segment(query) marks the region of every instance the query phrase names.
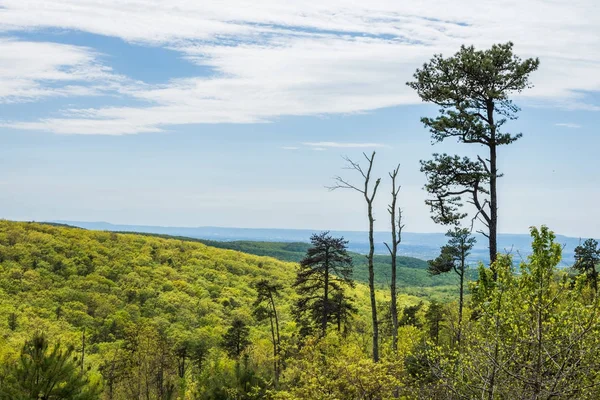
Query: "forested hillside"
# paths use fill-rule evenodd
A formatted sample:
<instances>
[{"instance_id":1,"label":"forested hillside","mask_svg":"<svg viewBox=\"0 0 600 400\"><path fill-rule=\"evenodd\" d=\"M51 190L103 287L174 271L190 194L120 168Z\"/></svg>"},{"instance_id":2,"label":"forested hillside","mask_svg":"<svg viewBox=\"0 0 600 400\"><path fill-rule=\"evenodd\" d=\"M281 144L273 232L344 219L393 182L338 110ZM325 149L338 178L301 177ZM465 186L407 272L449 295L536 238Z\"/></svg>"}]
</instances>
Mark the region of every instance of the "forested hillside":
<instances>
[{"instance_id":1,"label":"forested hillside","mask_svg":"<svg viewBox=\"0 0 600 400\"><path fill-rule=\"evenodd\" d=\"M595 266L599 260L596 245L591 239L579 252L583 262L572 275L558 269L562 248L548 228L532 229L533 253L515 275L511 258L501 255L491 268L479 267L478 281L469 283L472 293L464 302L423 303L417 298L400 294L397 346L394 350L388 292L378 290L380 360L372 360L368 287L348 281L348 263L343 240L320 236L325 242L337 243L340 258L331 260L344 278L329 275L330 303L324 308L319 292L324 265L318 247L311 247L301 265L207 246L201 243L131 234L120 234L38 224L0 221L0 400L31 399L31 393L46 393L48 399L302 399L481 398L536 398L543 397L594 399L600 394L600 327ZM443 257L431 265L443 273L447 261Z\"/></svg>"},{"instance_id":2,"label":"forested hillside","mask_svg":"<svg viewBox=\"0 0 600 400\"><path fill-rule=\"evenodd\" d=\"M298 264L211 247L200 243L130 234L119 234L37 224L0 221L0 357L5 363L16 357L23 343L36 331L44 332L52 342L58 341L75 347L75 353L82 355L85 334L85 367L90 369L91 380L102 385L105 398L136 399L146 392L154 399L170 390L203 398L226 398L226 390L237 390L239 369L222 346L222 339L232 322L239 319L249 326L248 374L261 378L265 388L270 375L269 326L253 317L253 304L257 294L253 284L262 279L282 284L278 306L282 336L291 346L297 339L291 309L295 296L292 283ZM352 292L358 312L352 323L366 328L363 315L367 313L366 288L359 284ZM400 301L405 305L416 305L418 300L404 296Z\"/></svg>"},{"instance_id":3,"label":"forested hillside","mask_svg":"<svg viewBox=\"0 0 600 400\"><path fill-rule=\"evenodd\" d=\"M165 238L175 238L180 240L195 241L214 247L239 251L250 254L272 257L282 261L293 262L300 262L310 247L310 243L296 242L273 242L251 241L220 241L179 237L174 237L167 235L150 234L144 233L146 235ZM423 292L442 294L448 287L457 283L456 278L450 275L433 276L427 272L428 265L426 261L413 257L397 256L398 268L397 285L407 291L416 293ZM391 257L387 255L374 255L375 282L382 290L390 285L390 267ZM367 260L365 255L354 252L348 252L353 259L354 269L353 278L360 282L368 282Z\"/></svg>"}]
</instances>

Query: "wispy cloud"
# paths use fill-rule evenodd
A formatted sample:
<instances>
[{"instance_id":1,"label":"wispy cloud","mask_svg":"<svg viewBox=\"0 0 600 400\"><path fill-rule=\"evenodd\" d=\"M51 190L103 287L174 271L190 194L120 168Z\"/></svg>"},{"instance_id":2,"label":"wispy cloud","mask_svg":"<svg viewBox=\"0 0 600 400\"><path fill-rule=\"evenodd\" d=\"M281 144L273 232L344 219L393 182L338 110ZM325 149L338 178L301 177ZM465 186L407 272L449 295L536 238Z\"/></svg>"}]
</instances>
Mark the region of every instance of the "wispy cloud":
<instances>
[{"instance_id":1,"label":"wispy cloud","mask_svg":"<svg viewBox=\"0 0 600 400\"><path fill-rule=\"evenodd\" d=\"M9 121L4 124L19 129L32 129L60 133L101 134L122 134L159 131L174 125L205 123L262 123L286 115L297 116L363 112L385 107L418 103L419 99L405 84L416 68L435 53L452 54L462 44L473 44L480 47L511 38L528 38L517 42L516 50L522 57L539 56L543 63L532 79L536 86L522 95L539 102L562 107L595 108L586 104L581 91L600 91L600 75L596 73L600 57L600 43L600 13L594 12L596 0L553 1L531 0L519 3L519 12L515 16L513 0L501 0L488 4L473 0L461 0L456 8L448 9L442 0L426 0L419 2L396 2L376 0L359 4L351 0L303 1L289 8L281 0L208 2L141 0L124 1L120 0L89 1L75 0L1 0L0 32L14 32L47 28L80 31L119 38L137 45L158 46L176 50L184 60L211 68L213 75L170 80L167 84L151 85L116 76L92 49L58 44L11 41L0 41L0 101L32 101L53 96L84 96L107 92L123 97L118 106L107 98L102 105L81 113L77 109L36 121ZM148 105L121 106L128 99Z\"/></svg>"},{"instance_id":2,"label":"wispy cloud","mask_svg":"<svg viewBox=\"0 0 600 400\"><path fill-rule=\"evenodd\" d=\"M98 62L97 55L91 48L47 42L30 42L0 37L0 103L32 102L49 97L62 97L91 96L117 92L126 79L116 74L108 67Z\"/></svg>"},{"instance_id":3,"label":"wispy cloud","mask_svg":"<svg viewBox=\"0 0 600 400\"><path fill-rule=\"evenodd\" d=\"M375 148L390 147L380 143L355 143L333 142L304 142L303 145L316 148Z\"/></svg>"},{"instance_id":4,"label":"wispy cloud","mask_svg":"<svg viewBox=\"0 0 600 400\"><path fill-rule=\"evenodd\" d=\"M555 126L563 127L567 128L576 129L583 127L581 125L574 123L556 123Z\"/></svg>"},{"instance_id":5,"label":"wispy cloud","mask_svg":"<svg viewBox=\"0 0 600 400\"><path fill-rule=\"evenodd\" d=\"M299 148L300 147L289 146L286 146L282 147L282 149L287 150L298 150Z\"/></svg>"}]
</instances>

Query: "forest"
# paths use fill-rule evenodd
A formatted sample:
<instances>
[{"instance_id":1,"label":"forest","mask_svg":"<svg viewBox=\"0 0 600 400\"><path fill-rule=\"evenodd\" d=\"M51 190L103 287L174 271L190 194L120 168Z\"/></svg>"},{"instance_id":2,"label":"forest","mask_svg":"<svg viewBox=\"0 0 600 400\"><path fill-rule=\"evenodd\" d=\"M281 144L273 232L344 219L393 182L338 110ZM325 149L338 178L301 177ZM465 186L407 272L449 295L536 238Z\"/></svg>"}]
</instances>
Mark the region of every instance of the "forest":
<instances>
[{"instance_id":1,"label":"forest","mask_svg":"<svg viewBox=\"0 0 600 400\"><path fill-rule=\"evenodd\" d=\"M530 227L531 255L520 261L498 249L497 238L501 209L498 179L503 177L497 162L503 151L523 135L506 130L520 111L510 97L532 87L528 77L539 67L539 59L519 59L510 42L482 50L464 46L452 57L435 56L416 71L408 84L423 101L438 106L438 114L420 119L437 147L450 140L479 153L469 157L438 152L420 163L432 219L446 229L448 240L435 259L423 261L401 255L399 249L404 228L399 164L383 179L373 173L377 153L365 154L361 160L346 158L344 175L335 177L328 189L343 191L363 203L370 250L365 255L349 252L346 239L323 232L310 236L310 244L241 242L222 243L158 235L96 231L41 223L0 220L0 400L119 399L171 400L178 399L332 399L600 399L600 324L597 268L600 263L600 247L595 239L584 240L575 250L575 265L559 269L563 248L548 226ZM374 254L374 217L387 220L390 232L386 255ZM474 230L482 234L489 249L489 263L468 263L475 241ZM382 195L390 200L384 213L373 206Z\"/></svg>"}]
</instances>

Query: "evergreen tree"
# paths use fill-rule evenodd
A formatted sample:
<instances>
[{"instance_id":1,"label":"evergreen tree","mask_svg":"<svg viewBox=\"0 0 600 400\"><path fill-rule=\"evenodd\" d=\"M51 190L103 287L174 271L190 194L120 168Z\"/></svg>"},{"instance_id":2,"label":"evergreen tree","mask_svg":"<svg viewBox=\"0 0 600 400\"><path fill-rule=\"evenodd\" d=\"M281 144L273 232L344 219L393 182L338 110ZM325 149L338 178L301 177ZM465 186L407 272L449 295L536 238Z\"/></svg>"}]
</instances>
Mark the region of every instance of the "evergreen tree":
<instances>
[{"instance_id":1,"label":"evergreen tree","mask_svg":"<svg viewBox=\"0 0 600 400\"><path fill-rule=\"evenodd\" d=\"M440 323L443 321L444 313L443 305L436 301L432 300L427 309L425 316L428 328L429 337L437 344L439 343Z\"/></svg>"},{"instance_id":2,"label":"evergreen tree","mask_svg":"<svg viewBox=\"0 0 600 400\"><path fill-rule=\"evenodd\" d=\"M516 119L519 109L508 96L530 87L529 75L539 67L539 59L522 60L512 53L513 43L493 45L489 50L478 51L473 47L462 47L458 53L448 58L437 55L414 74L415 81L406 84L415 89L423 101L434 103L440 107L440 114L435 118L421 118L424 125L429 128L434 141L441 142L447 139L456 139L459 143L472 144L484 147L486 154L478 155L476 159L445 154L434 154L433 160L422 161L422 170L427 176L426 190L433 197L425 201L431 208L434 221L444 224L455 224L467 215L459 210L465 201L475 205L476 213L473 219L479 219L487 229L484 234L488 237L490 264L497 258L497 233L498 213L497 179L503 175L498 171L497 151L499 146L511 144L523 135L505 132L503 127L508 120Z\"/></svg>"},{"instance_id":3,"label":"evergreen tree","mask_svg":"<svg viewBox=\"0 0 600 400\"><path fill-rule=\"evenodd\" d=\"M401 318L400 317L399 324L401 326L414 326L420 329L421 324L416 314L423 308L423 303L419 302L418 304L404 307Z\"/></svg>"},{"instance_id":4,"label":"evergreen tree","mask_svg":"<svg viewBox=\"0 0 600 400\"><path fill-rule=\"evenodd\" d=\"M274 378L275 387L278 388L279 376L279 364L280 342L279 319L275 302L275 298L279 296L279 292L283 287L279 284L271 284L268 280L264 279L257 282L256 286L257 292L257 297L254 303L254 309L253 313L257 320L261 321L268 319L270 324L271 338L273 347L274 371Z\"/></svg>"},{"instance_id":5,"label":"evergreen tree","mask_svg":"<svg viewBox=\"0 0 600 400\"><path fill-rule=\"evenodd\" d=\"M235 318L228 330L223 337L222 344L228 355L232 358L238 360L241 355L250 343L249 338L249 329L241 319Z\"/></svg>"},{"instance_id":6,"label":"evergreen tree","mask_svg":"<svg viewBox=\"0 0 600 400\"><path fill-rule=\"evenodd\" d=\"M391 192L392 198L391 202L388 206L388 211L390 215L391 223L391 237L392 235L391 245L385 244L391 256L391 276L390 293L391 297L390 308L390 312L392 327L392 350L397 353L398 335L398 328L397 291L396 287L397 281L397 261L398 247L402 239L402 231L404 227L402 223L402 210L397 205L397 200L400 189L400 186L396 184L396 180L400 166L398 165L389 175L392 181L392 188Z\"/></svg>"},{"instance_id":7,"label":"evergreen tree","mask_svg":"<svg viewBox=\"0 0 600 400\"><path fill-rule=\"evenodd\" d=\"M330 318L336 314L336 303L332 298L333 291L342 295L344 286L353 286L352 275L352 260L347 251L347 241L342 238L334 238L327 232L311 235L312 247L308 249L305 257L301 262L294 286L299 296L295 306L296 318L300 323L304 323L308 320L321 328L321 336L325 335Z\"/></svg>"},{"instance_id":8,"label":"evergreen tree","mask_svg":"<svg viewBox=\"0 0 600 400\"><path fill-rule=\"evenodd\" d=\"M17 328L18 324L17 317L16 313L12 312L8 315L8 326L11 331L15 331Z\"/></svg>"},{"instance_id":9,"label":"evergreen tree","mask_svg":"<svg viewBox=\"0 0 600 400\"><path fill-rule=\"evenodd\" d=\"M446 236L450 238L447 245L441 247L441 254L434 260L430 260L428 271L433 275L437 275L453 271L459 276L459 304L458 319L457 342L460 343L462 322L464 301L464 290L465 276L467 268L466 259L474 245L476 240L470 233L468 229L458 227L453 230L447 231Z\"/></svg>"},{"instance_id":10,"label":"evergreen tree","mask_svg":"<svg viewBox=\"0 0 600 400\"><path fill-rule=\"evenodd\" d=\"M348 327L348 323L351 317L358 312L358 310L349 297L345 293L343 290L336 290L331 297L333 308L333 313L338 332L342 333L342 324L345 327L344 332L346 332Z\"/></svg>"},{"instance_id":11,"label":"evergreen tree","mask_svg":"<svg viewBox=\"0 0 600 400\"><path fill-rule=\"evenodd\" d=\"M37 333L24 344L18 362L6 366L5 370L0 379L0 400L88 400L99 399L99 391L97 386L89 384L87 377L81 369L80 360L74 359L74 349L70 347L63 350L61 343L56 343L52 348L44 334Z\"/></svg>"},{"instance_id":12,"label":"evergreen tree","mask_svg":"<svg viewBox=\"0 0 600 400\"><path fill-rule=\"evenodd\" d=\"M596 267L600 262L600 248L597 241L593 239L587 239L582 246L581 244L575 248L575 263L573 267L575 269L586 276L587 280L591 283L595 294L598 290L598 274Z\"/></svg>"}]
</instances>

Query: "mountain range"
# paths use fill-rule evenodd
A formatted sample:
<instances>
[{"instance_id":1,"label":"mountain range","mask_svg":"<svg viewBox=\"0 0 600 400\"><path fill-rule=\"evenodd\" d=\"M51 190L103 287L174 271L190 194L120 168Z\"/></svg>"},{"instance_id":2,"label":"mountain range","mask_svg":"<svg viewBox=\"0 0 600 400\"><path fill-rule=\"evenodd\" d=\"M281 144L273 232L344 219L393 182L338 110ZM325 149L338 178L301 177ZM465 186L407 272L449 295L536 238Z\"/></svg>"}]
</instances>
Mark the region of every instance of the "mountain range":
<instances>
[{"instance_id":1,"label":"mountain range","mask_svg":"<svg viewBox=\"0 0 600 400\"><path fill-rule=\"evenodd\" d=\"M120 232L137 232L176 236L217 241L253 241L276 242L309 242L311 234L321 232L317 230L301 229L236 228L224 227L178 227L114 224L105 222L61 221L50 221L50 222L69 225L86 229ZM405 256L414 257L426 260L434 258L438 255L440 247L448 241L444 233L425 233L403 232L400 253ZM531 237L527 234L498 234L498 247L500 251L512 254L516 262L526 258L530 252ZM363 254L368 252L368 237L367 232L355 231L330 231L333 236L342 236L349 241L349 250ZM563 246L563 258L561 265L565 267L574 264L574 249L582 239L558 235L556 241ZM477 242L470 256L470 262L482 261L486 264L489 260L486 238L476 233ZM384 243L390 240L390 232L379 231L374 233L376 254L388 254Z\"/></svg>"}]
</instances>

